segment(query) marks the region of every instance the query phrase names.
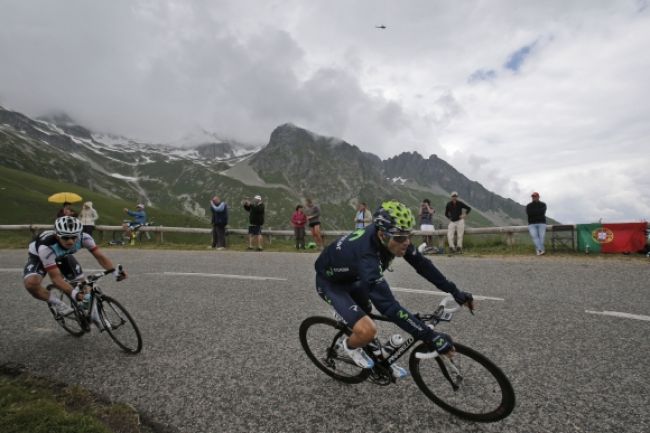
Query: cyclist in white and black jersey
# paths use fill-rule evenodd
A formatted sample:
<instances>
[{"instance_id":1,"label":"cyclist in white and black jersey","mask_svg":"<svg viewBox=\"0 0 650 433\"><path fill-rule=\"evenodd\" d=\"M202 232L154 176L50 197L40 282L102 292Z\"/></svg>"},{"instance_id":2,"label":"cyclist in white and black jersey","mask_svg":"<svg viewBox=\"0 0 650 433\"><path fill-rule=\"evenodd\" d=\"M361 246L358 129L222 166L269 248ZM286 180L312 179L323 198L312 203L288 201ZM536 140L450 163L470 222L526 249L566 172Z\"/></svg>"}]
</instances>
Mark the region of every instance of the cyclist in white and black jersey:
<instances>
[{"instance_id":1,"label":"cyclist in white and black jersey","mask_svg":"<svg viewBox=\"0 0 650 433\"><path fill-rule=\"evenodd\" d=\"M46 302L57 314L64 315L69 313L73 310L58 298L55 293L49 291L42 284L44 276L48 275L55 286L68 294L74 299L81 300L83 293L79 294L79 290L72 286L69 281L73 280L82 276L82 269L72 255L84 247L94 256L100 266L106 270L116 272L111 260L102 253L91 236L82 232L83 226L77 218L69 216L56 218L54 230L44 232L35 240L30 243L28 249L29 256L24 269L24 285L28 292L35 298ZM126 271L119 274L115 273L118 281L126 278Z\"/></svg>"}]
</instances>

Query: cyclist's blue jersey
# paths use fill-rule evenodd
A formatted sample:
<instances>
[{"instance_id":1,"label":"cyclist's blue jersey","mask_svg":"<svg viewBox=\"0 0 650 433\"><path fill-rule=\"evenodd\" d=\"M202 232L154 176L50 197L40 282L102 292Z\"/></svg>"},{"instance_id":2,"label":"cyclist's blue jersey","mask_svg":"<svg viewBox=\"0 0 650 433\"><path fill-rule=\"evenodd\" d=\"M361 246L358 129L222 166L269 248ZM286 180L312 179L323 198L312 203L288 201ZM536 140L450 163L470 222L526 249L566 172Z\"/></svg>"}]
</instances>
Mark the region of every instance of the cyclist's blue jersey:
<instances>
[{"instance_id":1,"label":"cyclist's blue jersey","mask_svg":"<svg viewBox=\"0 0 650 433\"><path fill-rule=\"evenodd\" d=\"M383 276L383 272L388 268L394 257L380 242L377 236L377 227L373 224L364 228L356 230L330 244L320 255L315 263L316 273L330 281L342 283L356 282L371 291L375 285L389 286ZM445 278L439 270L411 244L407 249L404 259L421 275L441 290L453 294L458 292L456 285Z\"/></svg>"},{"instance_id":2,"label":"cyclist's blue jersey","mask_svg":"<svg viewBox=\"0 0 650 433\"><path fill-rule=\"evenodd\" d=\"M68 249L64 249L58 241L54 231L45 231L35 240L30 243L28 249L29 254L39 257L44 269L47 271L57 267L56 260L68 255L74 254L82 248L85 248L92 252L97 248L93 238L86 233L82 232L77 240L72 247Z\"/></svg>"}]
</instances>

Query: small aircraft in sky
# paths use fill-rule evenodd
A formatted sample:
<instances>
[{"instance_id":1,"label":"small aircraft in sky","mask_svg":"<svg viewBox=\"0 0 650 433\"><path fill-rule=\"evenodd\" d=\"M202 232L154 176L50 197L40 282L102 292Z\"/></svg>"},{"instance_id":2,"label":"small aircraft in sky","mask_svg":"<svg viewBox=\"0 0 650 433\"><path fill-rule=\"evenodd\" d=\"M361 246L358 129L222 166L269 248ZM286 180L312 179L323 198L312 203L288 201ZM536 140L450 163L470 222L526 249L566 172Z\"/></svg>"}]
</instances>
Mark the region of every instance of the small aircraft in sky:
<instances>
[{"instance_id":1,"label":"small aircraft in sky","mask_svg":"<svg viewBox=\"0 0 650 433\"><path fill-rule=\"evenodd\" d=\"M382 30L387 28L386 26L382 24L382 25L375 26L375 28L379 29L383 29Z\"/></svg>"}]
</instances>

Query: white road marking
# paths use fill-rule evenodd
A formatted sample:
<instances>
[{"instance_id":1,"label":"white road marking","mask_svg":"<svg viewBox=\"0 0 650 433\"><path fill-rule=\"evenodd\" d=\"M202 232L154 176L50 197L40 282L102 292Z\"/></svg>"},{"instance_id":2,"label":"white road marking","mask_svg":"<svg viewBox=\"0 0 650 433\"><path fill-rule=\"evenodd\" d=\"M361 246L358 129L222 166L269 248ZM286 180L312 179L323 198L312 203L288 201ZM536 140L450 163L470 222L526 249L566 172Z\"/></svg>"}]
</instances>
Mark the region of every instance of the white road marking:
<instances>
[{"instance_id":1,"label":"white road marking","mask_svg":"<svg viewBox=\"0 0 650 433\"><path fill-rule=\"evenodd\" d=\"M600 312L588 310L585 310L586 313L592 314L609 316L625 318L646 321L650 321L650 316L633 314L621 312L611 311L604 311Z\"/></svg>"},{"instance_id":2,"label":"white road marking","mask_svg":"<svg viewBox=\"0 0 650 433\"><path fill-rule=\"evenodd\" d=\"M400 287L390 287L394 291L406 292L411 293L419 293L435 295L440 296L448 296L449 294L445 292L439 291L426 290L412 289ZM485 300L504 301L503 298L484 296L477 295L473 295L474 299L479 300Z\"/></svg>"},{"instance_id":3,"label":"white road marking","mask_svg":"<svg viewBox=\"0 0 650 433\"><path fill-rule=\"evenodd\" d=\"M236 275L234 274L225 274L203 273L195 273L173 272L163 272L164 275L192 276L207 277L229 278L234 279L260 280L267 280L284 281L288 280L285 278L268 277L260 276ZM157 273L149 273L152 274L159 274Z\"/></svg>"}]
</instances>

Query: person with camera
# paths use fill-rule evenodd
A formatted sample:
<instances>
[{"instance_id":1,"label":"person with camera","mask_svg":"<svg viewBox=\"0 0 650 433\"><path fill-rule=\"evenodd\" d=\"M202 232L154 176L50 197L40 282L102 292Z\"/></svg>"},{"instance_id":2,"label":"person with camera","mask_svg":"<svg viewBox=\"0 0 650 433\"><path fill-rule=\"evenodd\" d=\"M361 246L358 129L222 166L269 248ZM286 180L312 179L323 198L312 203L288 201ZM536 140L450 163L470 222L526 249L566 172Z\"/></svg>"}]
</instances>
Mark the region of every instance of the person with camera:
<instances>
[{"instance_id":1,"label":"person with camera","mask_svg":"<svg viewBox=\"0 0 650 433\"><path fill-rule=\"evenodd\" d=\"M249 226L248 230L249 238L249 243L248 250L254 250L253 241L257 239L257 251L263 251L262 225L264 224L264 220L265 208L260 195L255 195L252 201L247 198L242 201L243 208L249 213Z\"/></svg>"}]
</instances>

